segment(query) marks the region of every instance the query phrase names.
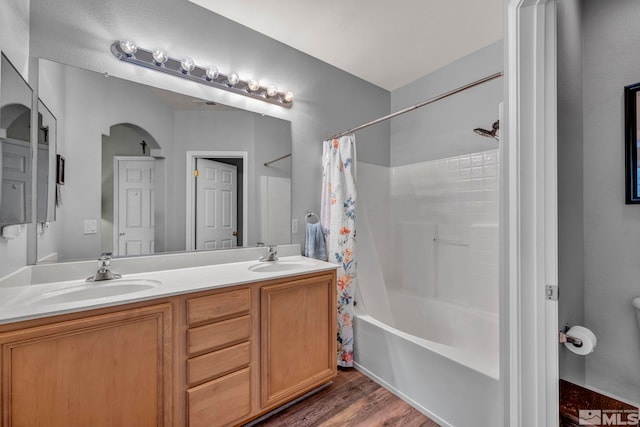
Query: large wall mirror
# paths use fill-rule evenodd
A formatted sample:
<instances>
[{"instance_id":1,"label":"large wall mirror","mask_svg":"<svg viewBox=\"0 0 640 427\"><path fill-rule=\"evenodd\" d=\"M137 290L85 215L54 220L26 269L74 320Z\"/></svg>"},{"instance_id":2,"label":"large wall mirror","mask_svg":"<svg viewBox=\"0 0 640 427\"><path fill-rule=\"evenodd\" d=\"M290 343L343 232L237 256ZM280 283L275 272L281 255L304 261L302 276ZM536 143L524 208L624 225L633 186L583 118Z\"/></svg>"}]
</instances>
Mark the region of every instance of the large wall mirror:
<instances>
[{"instance_id":1,"label":"large wall mirror","mask_svg":"<svg viewBox=\"0 0 640 427\"><path fill-rule=\"evenodd\" d=\"M640 175L638 172L639 164L638 164L640 145L640 110L638 107L640 104L640 83L636 83L631 85L626 86L624 90L625 98L625 182L626 204L636 204L640 203Z\"/></svg>"},{"instance_id":2,"label":"large wall mirror","mask_svg":"<svg viewBox=\"0 0 640 427\"><path fill-rule=\"evenodd\" d=\"M57 154L64 162L64 180L55 184L56 212L54 242L38 237L37 260L60 261L97 258L101 252L111 252L116 256L145 255L178 251L219 249L243 246L256 246L258 242L282 244L291 242L291 130L289 122L85 70L41 59L39 63L39 97L57 120ZM288 155L275 163L270 161Z\"/></svg>"},{"instance_id":3,"label":"large wall mirror","mask_svg":"<svg viewBox=\"0 0 640 427\"><path fill-rule=\"evenodd\" d=\"M32 218L32 172L31 139L31 116L33 91L17 70L2 53L0 63L0 176L2 184L0 188L0 226L30 223Z\"/></svg>"}]
</instances>

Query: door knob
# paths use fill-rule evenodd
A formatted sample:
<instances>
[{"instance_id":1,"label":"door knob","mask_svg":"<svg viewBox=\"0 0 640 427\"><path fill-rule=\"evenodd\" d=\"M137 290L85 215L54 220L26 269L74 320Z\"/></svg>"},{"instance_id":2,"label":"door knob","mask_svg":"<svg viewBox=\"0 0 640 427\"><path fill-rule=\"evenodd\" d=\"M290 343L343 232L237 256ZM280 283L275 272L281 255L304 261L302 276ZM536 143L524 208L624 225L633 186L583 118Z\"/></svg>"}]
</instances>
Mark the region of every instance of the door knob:
<instances>
[{"instance_id":1,"label":"door knob","mask_svg":"<svg viewBox=\"0 0 640 427\"><path fill-rule=\"evenodd\" d=\"M125 232L120 232L119 234L120 236L124 236L125 234Z\"/></svg>"},{"instance_id":2,"label":"door knob","mask_svg":"<svg viewBox=\"0 0 640 427\"><path fill-rule=\"evenodd\" d=\"M232 236L237 236L238 235L237 231L233 231L232 234Z\"/></svg>"}]
</instances>

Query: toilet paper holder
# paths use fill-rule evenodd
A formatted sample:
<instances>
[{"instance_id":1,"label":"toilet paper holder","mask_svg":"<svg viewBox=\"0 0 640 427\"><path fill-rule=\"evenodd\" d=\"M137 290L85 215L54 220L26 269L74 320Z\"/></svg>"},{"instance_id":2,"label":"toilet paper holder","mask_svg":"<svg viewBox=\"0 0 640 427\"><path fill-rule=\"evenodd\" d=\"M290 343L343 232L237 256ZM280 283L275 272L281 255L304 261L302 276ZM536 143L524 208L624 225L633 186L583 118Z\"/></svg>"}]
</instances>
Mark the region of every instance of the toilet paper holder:
<instances>
[{"instance_id":1,"label":"toilet paper holder","mask_svg":"<svg viewBox=\"0 0 640 427\"><path fill-rule=\"evenodd\" d=\"M566 324L565 327L564 332L562 331L559 332L559 342L564 344L564 343L568 342L579 348L582 347L583 343L581 339L572 336L567 334L570 328L568 324Z\"/></svg>"}]
</instances>

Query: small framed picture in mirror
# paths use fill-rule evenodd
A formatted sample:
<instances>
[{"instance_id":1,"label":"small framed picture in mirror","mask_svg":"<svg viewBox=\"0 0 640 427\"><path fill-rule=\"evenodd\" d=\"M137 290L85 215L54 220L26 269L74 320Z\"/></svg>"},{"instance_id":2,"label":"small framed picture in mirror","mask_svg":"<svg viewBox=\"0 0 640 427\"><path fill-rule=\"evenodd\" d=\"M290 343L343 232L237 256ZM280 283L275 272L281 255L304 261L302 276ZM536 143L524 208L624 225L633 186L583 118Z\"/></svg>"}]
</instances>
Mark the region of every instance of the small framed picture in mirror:
<instances>
[{"instance_id":1,"label":"small framed picture in mirror","mask_svg":"<svg viewBox=\"0 0 640 427\"><path fill-rule=\"evenodd\" d=\"M640 146L640 111L638 107L640 96L640 83L636 83L624 87L625 107L625 182L626 204L640 204L640 178L638 161Z\"/></svg>"},{"instance_id":2,"label":"small framed picture in mirror","mask_svg":"<svg viewBox=\"0 0 640 427\"><path fill-rule=\"evenodd\" d=\"M57 166L56 171L57 169L56 180L56 184L63 185L65 184L65 159L62 155L57 155Z\"/></svg>"}]
</instances>

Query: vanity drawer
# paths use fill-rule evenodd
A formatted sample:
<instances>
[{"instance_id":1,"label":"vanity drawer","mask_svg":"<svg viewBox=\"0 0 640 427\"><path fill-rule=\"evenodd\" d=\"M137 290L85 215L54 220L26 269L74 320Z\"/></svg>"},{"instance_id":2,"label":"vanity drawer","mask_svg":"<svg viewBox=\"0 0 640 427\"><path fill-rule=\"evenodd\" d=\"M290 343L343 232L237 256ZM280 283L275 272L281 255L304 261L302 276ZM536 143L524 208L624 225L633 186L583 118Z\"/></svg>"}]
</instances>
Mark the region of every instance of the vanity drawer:
<instances>
[{"instance_id":1,"label":"vanity drawer","mask_svg":"<svg viewBox=\"0 0 640 427\"><path fill-rule=\"evenodd\" d=\"M240 344L190 359L187 362L187 379L190 386L207 380L212 379L249 365L250 361L250 342L245 342Z\"/></svg>"},{"instance_id":2,"label":"vanity drawer","mask_svg":"<svg viewBox=\"0 0 640 427\"><path fill-rule=\"evenodd\" d=\"M250 413L251 405L250 367L187 390L187 398L189 427L195 427L204 426L208 427L229 425Z\"/></svg>"},{"instance_id":3,"label":"vanity drawer","mask_svg":"<svg viewBox=\"0 0 640 427\"><path fill-rule=\"evenodd\" d=\"M231 319L211 324L190 329L187 332L187 348L189 356L206 351L215 350L222 347L244 341L249 339L251 331L251 319L249 315Z\"/></svg>"},{"instance_id":4,"label":"vanity drawer","mask_svg":"<svg viewBox=\"0 0 640 427\"><path fill-rule=\"evenodd\" d=\"M212 321L236 315L248 313L250 309L250 291L247 287L243 289L235 290L202 297L194 298L187 300L187 319L189 325Z\"/></svg>"}]
</instances>

